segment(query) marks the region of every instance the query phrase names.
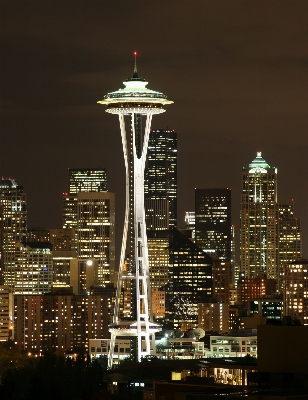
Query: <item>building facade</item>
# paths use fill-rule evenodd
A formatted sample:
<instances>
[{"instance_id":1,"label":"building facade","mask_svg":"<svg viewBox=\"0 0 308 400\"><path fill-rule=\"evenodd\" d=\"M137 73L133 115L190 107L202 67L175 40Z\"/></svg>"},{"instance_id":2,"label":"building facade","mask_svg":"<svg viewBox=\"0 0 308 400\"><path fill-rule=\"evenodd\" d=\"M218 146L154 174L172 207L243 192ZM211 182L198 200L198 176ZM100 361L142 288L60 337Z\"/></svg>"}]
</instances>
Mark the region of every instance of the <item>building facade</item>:
<instances>
[{"instance_id":1,"label":"building facade","mask_svg":"<svg viewBox=\"0 0 308 400\"><path fill-rule=\"evenodd\" d=\"M248 167L244 167L242 173L242 190L240 210L240 253L241 271L247 278L254 278L258 276L260 272L265 272L268 278L278 279L278 215L277 192L277 169L269 165L262 157L261 152L258 152L256 158L250 163Z\"/></svg>"},{"instance_id":2,"label":"building facade","mask_svg":"<svg viewBox=\"0 0 308 400\"><path fill-rule=\"evenodd\" d=\"M107 174L106 169L98 168L94 168L72 169L69 168L69 192L64 192L62 200L63 208L63 228L77 228L77 217L78 213L77 208L77 194L80 192L107 192Z\"/></svg>"},{"instance_id":3,"label":"building facade","mask_svg":"<svg viewBox=\"0 0 308 400\"><path fill-rule=\"evenodd\" d=\"M260 273L258 277L252 278L248 278L242 273L238 281L237 290L237 299L238 303L247 306L250 299L259 298L267 296L271 296L276 293L277 284L276 283L276 279L268 279L266 273Z\"/></svg>"},{"instance_id":4,"label":"building facade","mask_svg":"<svg viewBox=\"0 0 308 400\"><path fill-rule=\"evenodd\" d=\"M186 229L191 230L192 234L191 233L192 239L194 242L195 240L195 211L191 212L185 212L185 218L184 216L185 223L185 227Z\"/></svg>"},{"instance_id":5,"label":"building facade","mask_svg":"<svg viewBox=\"0 0 308 400\"><path fill-rule=\"evenodd\" d=\"M219 260L218 257L212 257L212 295L216 302L229 304L230 298L230 275L231 263Z\"/></svg>"},{"instance_id":6,"label":"building facade","mask_svg":"<svg viewBox=\"0 0 308 400\"><path fill-rule=\"evenodd\" d=\"M77 195L77 207L78 211L77 220L77 257L80 259L96 259L98 262L98 282L102 284L110 282L115 273L115 197L114 193L108 192L79 192Z\"/></svg>"},{"instance_id":7,"label":"building facade","mask_svg":"<svg viewBox=\"0 0 308 400\"><path fill-rule=\"evenodd\" d=\"M253 357L257 357L257 340L256 329L255 331L255 335L243 336L239 335L233 336L210 336L210 351L205 353L206 357L244 357L248 355Z\"/></svg>"},{"instance_id":8,"label":"building facade","mask_svg":"<svg viewBox=\"0 0 308 400\"><path fill-rule=\"evenodd\" d=\"M285 303L284 315L289 316L294 320L299 320L302 325L308 325L308 259L301 259L288 264L289 265L285 268L284 285L284 305Z\"/></svg>"},{"instance_id":9,"label":"building facade","mask_svg":"<svg viewBox=\"0 0 308 400\"><path fill-rule=\"evenodd\" d=\"M11 291L9 287L0 285L0 342L6 341L12 338L13 331L12 316L12 295Z\"/></svg>"},{"instance_id":10,"label":"building facade","mask_svg":"<svg viewBox=\"0 0 308 400\"><path fill-rule=\"evenodd\" d=\"M232 239L231 222L231 190L227 188L215 189L195 189L195 240L197 245L205 251L209 250L216 253L220 260L231 262L231 243Z\"/></svg>"},{"instance_id":11,"label":"building facade","mask_svg":"<svg viewBox=\"0 0 308 400\"><path fill-rule=\"evenodd\" d=\"M27 210L26 195L23 190L23 187L18 185L13 179L2 179L0 182L0 237L1 240L0 245L0 277L4 284L12 288L14 287L15 267L15 243L26 240L27 232Z\"/></svg>"},{"instance_id":12,"label":"building facade","mask_svg":"<svg viewBox=\"0 0 308 400\"><path fill-rule=\"evenodd\" d=\"M169 264L168 283L165 288L166 294L166 323L170 325L173 329L179 328L183 331L187 331L198 326L198 303L207 303L212 296L212 258L207 254L187 237L177 230L174 229L169 232Z\"/></svg>"},{"instance_id":13,"label":"building facade","mask_svg":"<svg viewBox=\"0 0 308 400\"><path fill-rule=\"evenodd\" d=\"M147 233L148 250L148 254L150 277L150 282L151 288L161 288L165 286L168 282L169 266L170 259L169 252L169 234L167 230L158 232L154 230L148 230Z\"/></svg>"},{"instance_id":14,"label":"building facade","mask_svg":"<svg viewBox=\"0 0 308 400\"><path fill-rule=\"evenodd\" d=\"M69 228L64 228L60 229L50 229L49 232L49 240L52 245L52 250L55 251L72 251L76 250L77 246L76 239L76 233L75 229Z\"/></svg>"},{"instance_id":15,"label":"building facade","mask_svg":"<svg viewBox=\"0 0 308 400\"><path fill-rule=\"evenodd\" d=\"M103 337L108 337L109 310L110 304L114 299L108 298L108 295L76 295L68 294L64 295L52 294L47 295L18 295L14 296L14 343L22 350L39 353L61 349L65 351L71 351L88 348L89 339Z\"/></svg>"},{"instance_id":16,"label":"building facade","mask_svg":"<svg viewBox=\"0 0 308 400\"><path fill-rule=\"evenodd\" d=\"M206 332L210 332L208 331L223 333L229 332L229 305L226 303L220 303L217 302L213 303L198 303L198 327L203 329Z\"/></svg>"},{"instance_id":17,"label":"building facade","mask_svg":"<svg viewBox=\"0 0 308 400\"><path fill-rule=\"evenodd\" d=\"M15 246L14 269L14 274L12 275L14 282L13 294L43 294L51 291L53 282L53 264L52 247L50 243L46 242L17 242Z\"/></svg>"},{"instance_id":18,"label":"building facade","mask_svg":"<svg viewBox=\"0 0 308 400\"><path fill-rule=\"evenodd\" d=\"M71 260L76 259L76 251L73 250L69 251L55 250L57 251L52 251L53 265L53 281L52 288L70 288L70 264Z\"/></svg>"},{"instance_id":19,"label":"building facade","mask_svg":"<svg viewBox=\"0 0 308 400\"><path fill-rule=\"evenodd\" d=\"M294 202L293 200L279 203L279 266L277 284L278 282L278 289L280 293L283 293L284 275L285 268L292 262L302 258L302 243L301 226L301 222L298 218L294 217Z\"/></svg>"},{"instance_id":20,"label":"building facade","mask_svg":"<svg viewBox=\"0 0 308 400\"><path fill-rule=\"evenodd\" d=\"M107 173L106 169L100 168L85 168L83 169L69 169L69 190L70 194L76 194L80 192L107 192Z\"/></svg>"},{"instance_id":21,"label":"building facade","mask_svg":"<svg viewBox=\"0 0 308 400\"><path fill-rule=\"evenodd\" d=\"M70 260L70 285L73 289L73 293L77 295L85 295L90 293L91 287L97 286L98 282L98 261L95 259L79 260L81 259L74 259Z\"/></svg>"},{"instance_id":22,"label":"building facade","mask_svg":"<svg viewBox=\"0 0 308 400\"><path fill-rule=\"evenodd\" d=\"M177 227L177 134L174 130L166 129L151 129L149 137L148 154L148 162L145 177L145 208L146 216L151 214L151 209L155 208L158 216L157 223L154 219L151 229L161 229L161 216L160 209L169 214L168 219L169 227ZM168 205L161 202L155 202L158 200L168 200Z\"/></svg>"},{"instance_id":23,"label":"building facade","mask_svg":"<svg viewBox=\"0 0 308 400\"><path fill-rule=\"evenodd\" d=\"M100 284L108 283L114 279L115 269L115 194L107 191L107 174L106 169L100 168L88 168L84 169L69 169L69 193L63 193L63 226L67 233L61 232L67 236L67 245L70 245L70 250L76 250L78 259L90 259L94 258L98 260L98 278ZM59 232L54 232L54 240L58 245L59 243ZM75 237L69 238L69 229L75 230Z\"/></svg>"}]
</instances>

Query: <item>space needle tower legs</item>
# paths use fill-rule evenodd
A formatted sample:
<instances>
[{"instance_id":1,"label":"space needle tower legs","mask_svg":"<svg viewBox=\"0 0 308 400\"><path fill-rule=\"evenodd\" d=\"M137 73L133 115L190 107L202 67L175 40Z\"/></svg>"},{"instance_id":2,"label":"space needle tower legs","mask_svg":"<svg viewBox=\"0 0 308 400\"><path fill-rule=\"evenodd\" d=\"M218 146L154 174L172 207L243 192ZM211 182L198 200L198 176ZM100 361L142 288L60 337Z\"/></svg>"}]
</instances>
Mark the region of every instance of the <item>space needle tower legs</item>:
<instances>
[{"instance_id":1,"label":"space needle tower legs","mask_svg":"<svg viewBox=\"0 0 308 400\"><path fill-rule=\"evenodd\" d=\"M124 82L125 88L107 94L102 101L97 102L107 106L106 112L119 115L120 126L126 173L126 206L116 297L113 321L109 328L111 335L110 349L108 359L108 367L112 369L114 354L114 349L116 337L131 337L135 344L134 355L135 361L140 361L143 356L150 355L150 338L154 339L154 334L160 330L160 326L152 321L151 308L151 298L147 242L144 205L144 174L152 116L164 112L163 106L172 103L161 93L146 88L147 82L137 75L136 56L135 52L135 65L133 78L129 78ZM130 318L121 318L120 313L120 301L122 286L125 281L129 281L132 294L131 299L131 313ZM127 249L129 247L130 259L130 264L128 268L124 268ZM125 116L129 116L131 129L127 132L125 121ZM142 117L146 117L144 134L142 134Z\"/></svg>"}]
</instances>

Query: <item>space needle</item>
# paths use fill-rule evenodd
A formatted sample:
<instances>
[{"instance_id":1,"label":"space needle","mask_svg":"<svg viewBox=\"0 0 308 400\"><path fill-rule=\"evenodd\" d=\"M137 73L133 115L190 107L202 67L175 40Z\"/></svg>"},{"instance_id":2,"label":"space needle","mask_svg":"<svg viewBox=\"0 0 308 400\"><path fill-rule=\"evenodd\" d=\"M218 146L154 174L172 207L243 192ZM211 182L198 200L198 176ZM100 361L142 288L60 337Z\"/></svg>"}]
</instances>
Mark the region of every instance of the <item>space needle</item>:
<instances>
[{"instance_id":1,"label":"space needle","mask_svg":"<svg viewBox=\"0 0 308 400\"><path fill-rule=\"evenodd\" d=\"M119 115L119 119L126 172L126 203L124 225L119 268L113 323L108 327L111 334L110 349L108 357L108 367L112 368L116 337L131 337L131 356L133 360L140 361L142 357L150 355L150 342L155 343L155 333L161 330L160 326L152 321L150 281L144 203L144 173L152 116L166 111L162 107L172 103L165 94L148 89L146 80L138 76L136 59L137 51L135 54L134 75L123 83L125 87L114 92L109 93L98 103L107 106L106 112ZM130 312L128 318L120 314L120 306L121 290L123 286L130 289ZM143 120L145 120L145 126L143 130Z\"/></svg>"}]
</instances>

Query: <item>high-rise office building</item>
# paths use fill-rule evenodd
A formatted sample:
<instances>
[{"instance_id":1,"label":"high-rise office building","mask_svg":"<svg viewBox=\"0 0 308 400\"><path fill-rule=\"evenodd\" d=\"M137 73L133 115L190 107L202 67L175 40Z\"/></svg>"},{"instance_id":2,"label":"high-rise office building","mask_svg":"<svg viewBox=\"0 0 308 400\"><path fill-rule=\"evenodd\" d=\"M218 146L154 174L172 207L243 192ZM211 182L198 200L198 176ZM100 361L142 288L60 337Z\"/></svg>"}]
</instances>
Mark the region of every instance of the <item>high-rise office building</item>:
<instances>
[{"instance_id":1,"label":"high-rise office building","mask_svg":"<svg viewBox=\"0 0 308 400\"><path fill-rule=\"evenodd\" d=\"M217 257L212 257L212 295L216 302L229 304L230 300L230 272L231 264L230 262L222 261Z\"/></svg>"},{"instance_id":2,"label":"high-rise office building","mask_svg":"<svg viewBox=\"0 0 308 400\"><path fill-rule=\"evenodd\" d=\"M166 294L166 323L175 329L179 328L185 331L198 326L198 303L205 303L209 301L212 296L212 258L187 237L176 229L167 231L157 231L157 235L165 236L169 237L169 260L168 283L165 288Z\"/></svg>"},{"instance_id":3,"label":"high-rise office building","mask_svg":"<svg viewBox=\"0 0 308 400\"><path fill-rule=\"evenodd\" d=\"M60 229L50 229L50 242L52 246L53 264L54 273L53 274L53 288L61 288L70 286L70 264L71 260L77 258L77 254L76 250L77 246L76 241L76 233L75 229L67 228Z\"/></svg>"},{"instance_id":4,"label":"high-rise office building","mask_svg":"<svg viewBox=\"0 0 308 400\"><path fill-rule=\"evenodd\" d=\"M283 293L284 273L286 267L292 262L302 258L302 248L301 225L301 221L297 218L294 217L294 203L292 199L291 201L279 202L279 269L278 278L277 276L278 289L280 293Z\"/></svg>"},{"instance_id":5,"label":"high-rise office building","mask_svg":"<svg viewBox=\"0 0 308 400\"><path fill-rule=\"evenodd\" d=\"M114 193L108 192L81 192L77 194L77 207L78 211L77 222L77 235L78 239L77 246L77 255L79 259L96 259L98 262L98 281L102 284L107 283L114 278L115 268L115 197Z\"/></svg>"},{"instance_id":6,"label":"high-rise office building","mask_svg":"<svg viewBox=\"0 0 308 400\"><path fill-rule=\"evenodd\" d=\"M52 245L52 250L55 251L72 251L77 248L76 239L76 233L74 229L70 228L63 228L61 229L50 229L49 232L50 242Z\"/></svg>"},{"instance_id":7,"label":"high-rise office building","mask_svg":"<svg viewBox=\"0 0 308 400\"><path fill-rule=\"evenodd\" d=\"M15 246L14 274L13 277L14 285L13 294L43 294L51 291L53 280L53 266L52 247L50 243L46 242L17 242Z\"/></svg>"},{"instance_id":8,"label":"high-rise office building","mask_svg":"<svg viewBox=\"0 0 308 400\"><path fill-rule=\"evenodd\" d=\"M74 250L69 251L61 250L52 251L53 267L53 280L52 287L60 289L61 288L70 288L70 264L72 260L76 259L76 251Z\"/></svg>"},{"instance_id":9,"label":"high-rise office building","mask_svg":"<svg viewBox=\"0 0 308 400\"><path fill-rule=\"evenodd\" d=\"M146 215L145 213L146 228L150 230L156 230L161 229L159 230L169 229L169 201L166 199L145 199L145 207Z\"/></svg>"},{"instance_id":10,"label":"high-rise office building","mask_svg":"<svg viewBox=\"0 0 308 400\"><path fill-rule=\"evenodd\" d=\"M91 287L95 287L97 285L98 273L98 261L94 259L81 260L79 259L71 259L70 262L70 285L73 289L73 293L77 295L82 294L89 294L91 290Z\"/></svg>"},{"instance_id":11,"label":"high-rise office building","mask_svg":"<svg viewBox=\"0 0 308 400\"><path fill-rule=\"evenodd\" d=\"M50 234L49 230L43 227L30 227L32 228L27 228L27 241L30 242L50 242Z\"/></svg>"},{"instance_id":12,"label":"high-rise office building","mask_svg":"<svg viewBox=\"0 0 308 400\"><path fill-rule=\"evenodd\" d=\"M231 190L227 188L217 189L219 188L213 188L211 189L195 189L195 243L201 248L206 251L212 251L217 255L220 260L230 262L232 257L231 246L232 237L231 218Z\"/></svg>"},{"instance_id":13,"label":"high-rise office building","mask_svg":"<svg viewBox=\"0 0 308 400\"><path fill-rule=\"evenodd\" d=\"M107 192L107 174L106 169L100 168L85 168L81 169L69 169L69 193L63 193L63 228L77 228L77 194L80 192Z\"/></svg>"},{"instance_id":14,"label":"high-rise office building","mask_svg":"<svg viewBox=\"0 0 308 400\"><path fill-rule=\"evenodd\" d=\"M169 234L162 234L167 230L160 232L149 230L147 231L148 249L149 264L150 278L150 284L151 288L161 288L168 283L169 263Z\"/></svg>"},{"instance_id":15,"label":"high-rise office building","mask_svg":"<svg viewBox=\"0 0 308 400\"><path fill-rule=\"evenodd\" d=\"M0 286L0 342L3 342L12 339L13 329L12 318L12 295L11 291L8 286Z\"/></svg>"},{"instance_id":16,"label":"high-rise office building","mask_svg":"<svg viewBox=\"0 0 308 400\"><path fill-rule=\"evenodd\" d=\"M154 210L153 215L157 215L157 223L154 222L148 229L167 229L161 226L161 222L162 218L161 213L163 207L169 214L169 227L177 227L177 134L174 130L166 129L151 129L149 138L148 155L148 161L145 178L145 207L146 217L152 212L149 210ZM162 205L162 201L168 201L168 208Z\"/></svg>"},{"instance_id":17,"label":"high-rise office building","mask_svg":"<svg viewBox=\"0 0 308 400\"><path fill-rule=\"evenodd\" d=\"M185 219L184 217L185 223L185 227L187 230L191 230L191 236L193 241L195 241L195 211L191 212L185 212Z\"/></svg>"},{"instance_id":18,"label":"high-rise office building","mask_svg":"<svg viewBox=\"0 0 308 400\"><path fill-rule=\"evenodd\" d=\"M0 275L5 285L14 288L15 266L15 243L26 240L27 233L27 218L26 195L23 190L23 187L18 185L13 179L2 179L0 182L0 240L1 238L0 247Z\"/></svg>"},{"instance_id":19,"label":"high-rise office building","mask_svg":"<svg viewBox=\"0 0 308 400\"><path fill-rule=\"evenodd\" d=\"M241 271L248 278L255 278L259 276L260 272L266 273L268 278L278 279L278 215L277 192L277 169L269 165L262 157L261 152L258 152L256 158L250 163L248 167L244 167L242 173L242 189L240 213L240 255Z\"/></svg>"},{"instance_id":20,"label":"high-rise office building","mask_svg":"<svg viewBox=\"0 0 308 400\"><path fill-rule=\"evenodd\" d=\"M77 259L96 259L98 262L98 283L103 284L107 283L114 279L115 269L115 197L113 193L107 191L107 177L106 170L101 168L87 168L85 169L69 169L69 184L70 192L63 194L63 228L70 229L75 229L75 237L71 241L71 250L74 250L74 243L76 243Z\"/></svg>"},{"instance_id":21,"label":"high-rise office building","mask_svg":"<svg viewBox=\"0 0 308 400\"><path fill-rule=\"evenodd\" d=\"M289 263L285 269L284 284L284 315L289 316L293 319L299 320L302 325L308 325L308 259L302 259Z\"/></svg>"},{"instance_id":22,"label":"high-rise office building","mask_svg":"<svg viewBox=\"0 0 308 400\"><path fill-rule=\"evenodd\" d=\"M69 169L69 188L70 194L82 192L107 192L107 174L106 169L98 168L85 168L83 169Z\"/></svg>"}]
</instances>

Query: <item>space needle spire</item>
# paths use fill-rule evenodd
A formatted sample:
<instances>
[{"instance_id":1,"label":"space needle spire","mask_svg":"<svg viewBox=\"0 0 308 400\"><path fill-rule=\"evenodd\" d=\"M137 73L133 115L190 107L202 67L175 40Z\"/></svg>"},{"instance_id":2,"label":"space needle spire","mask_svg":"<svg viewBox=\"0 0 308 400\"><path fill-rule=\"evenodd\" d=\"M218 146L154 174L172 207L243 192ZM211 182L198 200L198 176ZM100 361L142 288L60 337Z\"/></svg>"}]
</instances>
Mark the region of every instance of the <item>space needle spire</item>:
<instances>
[{"instance_id":1,"label":"space needle spire","mask_svg":"<svg viewBox=\"0 0 308 400\"><path fill-rule=\"evenodd\" d=\"M154 334L160 330L160 326L152 321L150 281L144 203L144 173L152 116L165 112L163 106L173 103L164 94L148 89L146 80L138 76L137 69L137 52L134 52L134 70L133 77L127 79L123 83L125 87L114 92L109 93L98 103L107 106L106 112L119 115L119 119L126 173L126 205L116 297L113 322L109 327L111 337L108 366L112 368L115 341L116 337L131 337L131 358L139 362L143 356L150 355L150 340L154 341ZM130 287L131 300L129 317L124 318L120 313L120 305L121 289L124 284ZM127 254L129 254L128 267L125 263ZM142 124L145 119L145 126L143 131Z\"/></svg>"},{"instance_id":2,"label":"space needle spire","mask_svg":"<svg viewBox=\"0 0 308 400\"><path fill-rule=\"evenodd\" d=\"M133 77L136 78L138 78L137 69L137 53L135 50L134 54L135 60L134 69L134 73Z\"/></svg>"}]
</instances>

